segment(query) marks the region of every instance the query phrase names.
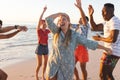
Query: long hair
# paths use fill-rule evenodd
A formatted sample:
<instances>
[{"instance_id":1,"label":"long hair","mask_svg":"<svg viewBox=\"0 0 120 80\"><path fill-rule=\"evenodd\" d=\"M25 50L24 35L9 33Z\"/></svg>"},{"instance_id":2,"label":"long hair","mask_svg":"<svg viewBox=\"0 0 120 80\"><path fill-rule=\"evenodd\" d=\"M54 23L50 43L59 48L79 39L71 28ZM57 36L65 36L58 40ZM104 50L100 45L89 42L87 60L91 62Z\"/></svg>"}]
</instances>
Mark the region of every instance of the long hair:
<instances>
[{"instance_id":1,"label":"long hair","mask_svg":"<svg viewBox=\"0 0 120 80\"><path fill-rule=\"evenodd\" d=\"M69 44L71 39L71 31L70 27L71 25L69 23L69 27L65 35L65 39L63 43L63 44L66 48ZM58 41L61 30L61 28L59 28L58 33L54 34L53 42L55 46L56 45L57 46L58 45Z\"/></svg>"}]
</instances>

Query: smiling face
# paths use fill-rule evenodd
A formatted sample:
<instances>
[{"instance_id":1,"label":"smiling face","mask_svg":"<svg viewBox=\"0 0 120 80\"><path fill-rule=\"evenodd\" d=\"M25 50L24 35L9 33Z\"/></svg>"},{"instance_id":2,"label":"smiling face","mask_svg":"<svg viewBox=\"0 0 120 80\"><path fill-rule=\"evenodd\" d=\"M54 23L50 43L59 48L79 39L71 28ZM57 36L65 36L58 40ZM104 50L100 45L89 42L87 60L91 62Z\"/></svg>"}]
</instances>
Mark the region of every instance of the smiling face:
<instances>
[{"instance_id":1,"label":"smiling face","mask_svg":"<svg viewBox=\"0 0 120 80\"><path fill-rule=\"evenodd\" d=\"M67 30L69 27L70 21L68 16L66 15L60 15L59 18L58 23L59 27L63 30Z\"/></svg>"},{"instance_id":2,"label":"smiling face","mask_svg":"<svg viewBox=\"0 0 120 80\"><path fill-rule=\"evenodd\" d=\"M105 21L109 21L114 15L114 5L107 3L109 4L105 4L102 10L102 14L103 18Z\"/></svg>"},{"instance_id":3,"label":"smiling face","mask_svg":"<svg viewBox=\"0 0 120 80\"><path fill-rule=\"evenodd\" d=\"M102 15L104 20L108 21L109 19L110 14L107 8L105 7L103 7L102 11Z\"/></svg>"}]
</instances>

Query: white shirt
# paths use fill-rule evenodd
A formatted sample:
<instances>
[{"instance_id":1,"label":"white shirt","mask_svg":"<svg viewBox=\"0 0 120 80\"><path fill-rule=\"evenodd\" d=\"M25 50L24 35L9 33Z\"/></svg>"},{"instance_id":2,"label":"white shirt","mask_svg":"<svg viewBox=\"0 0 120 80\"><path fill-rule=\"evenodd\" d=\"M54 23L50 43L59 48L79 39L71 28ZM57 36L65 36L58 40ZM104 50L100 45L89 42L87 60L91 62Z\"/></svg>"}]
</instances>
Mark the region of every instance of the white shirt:
<instances>
[{"instance_id":1,"label":"white shirt","mask_svg":"<svg viewBox=\"0 0 120 80\"><path fill-rule=\"evenodd\" d=\"M118 33L117 41L114 43L110 43L104 42L105 47L113 49L112 50L112 54L116 56L119 56L120 58L120 20L115 16L114 15L111 19L104 24L104 36L105 38L109 36L110 35L110 31L113 30L119 30L119 35Z\"/></svg>"}]
</instances>

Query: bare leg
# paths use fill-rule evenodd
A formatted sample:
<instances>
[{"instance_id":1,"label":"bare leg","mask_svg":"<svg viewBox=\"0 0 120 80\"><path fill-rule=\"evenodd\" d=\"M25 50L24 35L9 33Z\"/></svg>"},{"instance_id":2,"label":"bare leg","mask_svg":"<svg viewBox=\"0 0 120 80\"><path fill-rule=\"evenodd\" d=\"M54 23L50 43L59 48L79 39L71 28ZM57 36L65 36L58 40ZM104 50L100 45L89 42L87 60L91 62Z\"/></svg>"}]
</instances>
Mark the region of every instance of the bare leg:
<instances>
[{"instance_id":1,"label":"bare leg","mask_svg":"<svg viewBox=\"0 0 120 80\"><path fill-rule=\"evenodd\" d=\"M76 67L75 66L74 73L76 80L80 80L78 72ZM77 62L76 61L76 63L77 63Z\"/></svg>"},{"instance_id":2,"label":"bare leg","mask_svg":"<svg viewBox=\"0 0 120 80\"><path fill-rule=\"evenodd\" d=\"M7 80L8 75L2 70L0 68L0 80Z\"/></svg>"},{"instance_id":3,"label":"bare leg","mask_svg":"<svg viewBox=\"0 0 120 80\"><path fill-rule=\"evenodd\" d=\"M36 73L36 80L39 80L38 74L41 66L42 64L42 56L40 55L36 55L37 60Z\"/></svg>"},{"instance_id":4,"label":"bare leg","mask_svg":"<svg viewBox=\"0 0 120 80\"><path fill-rule=\"evenodd\" d=\"M86 62L82 63L80 63L82 74L83 80L87 80L87 73L86 66Z\"/></svg>"},{"instance_id":5,"label":"bare leg","mask_svg":"<svg viewBox=\"0 0 120 80\"><path fill-rule=\"evenodd\" d=\"M43 80L45 80L45 76L44 76L46 69L48 57L48 55L45 55L43 56L44 58L43 70L42 75Z\"/></svg>"}]
</instances>

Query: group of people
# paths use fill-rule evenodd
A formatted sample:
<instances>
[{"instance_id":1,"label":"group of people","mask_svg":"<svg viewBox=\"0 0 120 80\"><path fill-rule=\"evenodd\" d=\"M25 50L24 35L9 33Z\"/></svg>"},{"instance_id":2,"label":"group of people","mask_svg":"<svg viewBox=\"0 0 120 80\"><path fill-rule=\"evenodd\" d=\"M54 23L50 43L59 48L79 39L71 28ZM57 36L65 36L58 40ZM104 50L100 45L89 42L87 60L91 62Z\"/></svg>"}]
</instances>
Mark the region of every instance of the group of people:
<instances>
[{"instance_id":1,"label":"group of people","mask_svg":"<svg viewBox=\"0 0 120 80\"><path fill-rule=\"evenodd\" d=\"M77 62L80 62L81 72L82 70L82 76L83 80L87 80L87 76L86 63L89 61L88 48L94 50L99 49L103 49L103 55L101 59L100 68L100 79L103 80L115 80L112 73L120 57L120 52L119 54L120 46L120 32L119 34L120 28L120 21L114 14L114 6L112 3L108 3L104 4L102 11L102 16L105 21L104 23L96 24L93 17L94 10L92 6L93 5L89 5L88 12L89 10L89 18L86 16L82 8L82 5L81 0L76 0L75 6L77 7L80 13L81 18L79 20L79 26L74 30L71 29L72 26L70 21L70 17L65 13L60 12L58 13L52 14L47 17L44 19L42 19L45 12L46 12L47 8L45 6L38 22L38 24L36 28L38 37L38 45L35 51L36 55L37 63L36 68L36 72L35 77L36 75L36 80L40 80L39 77L39 72L41 65L42 67L42 74L41 79L44 80L73 80L73 75L75 75L76 79L76 80L80 80L79 76L78 71L75 66ZM27 31L27 27L18 25L2 28L0 23L0 39L4 39L12 37L21 31ZM104 37L98 36L100 35L93 36L94 41L87 39L88 29L90 28L94 31L103 31L104 33ZM50 54L48 56L49 51L48 46L48 34L51 32L53 35L53 41L52 50ZM6 80L7 78L7 74L3 71L0 68L0 80ZM16 31L5 35L1 33L7 32L14 29L16 29ZM97 41L102 41L104 42L104 46L99 44ZM58 19L57 25L54 21L57 17ZM89 19L90 21L90 26L88 23ZM5 76L2 75L4 74Z\"/></svg>"},{"instance_id":2,"label":"group of people","mask_svg":"<svg viewBox=\"0 0 120 80\"><path fill-rule=\"evenodd\" d=\"M89 19L85 14L82 8L82 5L81 0L76 0L75 6L78 8L80 13L81 17L79 21L79 25L76 29L75 31L71 29L71 25L69 16L65 13L59 13L53 14L45 18L45 20L42 19L42 17L47 8L48 7L45 7L42 13L38 24L37 29L38 39L38 46L36 50L37 58L37 62L38 62L36 70L36 80L39 80L38 73L43 60L41 59L45 59L44 60L42 75L42 80L52 80L71 80L73 79L73 75L75 75L76 79L76 80L80 80L79 76L78 71L75 66L76 62L80 62L81 72L82 70L82 76L83 80L87 80L87 76L86 63L87 62L89 61L89 57L87 48L95 50L96 49L102 49L104 50L103 55L101 59L100 68L100 79L103 80L115 80L112 74L113 71L120 57L120 52L119 54L120 46L120 36L119 29L120 31L119 25L120 27L120 21L114 14L114 5L110 3L106 3L103 8L102 10L102 14L103 18L105 21L105 23L96 24L94 21L93 16L94 10L92 6L93 5L89 5L89 9L88 7L90 20L90 25L88 23ZM100 35L93 36L93 39L97 41L102 41L104 42L104 46L101 45L97 42L90 40L87 39L88 29L90 28L94 31L103 31L104 33L104 37L98 36ZM48 57L49 50L48 52L48 41L47 43L48 37L48 33L50 33L50 31L53 35L53 48L52 52L51 52ZM57 25L54 21L57 17L58 19ZM48 29L43 28L48 25ZM44 37L41 36L46 34L46 39L44 35ZM40 33L38 30L42 30ZM42 27L40 28L38 28L38 27ZM46 71L46 76L45 74Z\"/></svg>"}]
</instances>

